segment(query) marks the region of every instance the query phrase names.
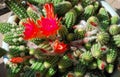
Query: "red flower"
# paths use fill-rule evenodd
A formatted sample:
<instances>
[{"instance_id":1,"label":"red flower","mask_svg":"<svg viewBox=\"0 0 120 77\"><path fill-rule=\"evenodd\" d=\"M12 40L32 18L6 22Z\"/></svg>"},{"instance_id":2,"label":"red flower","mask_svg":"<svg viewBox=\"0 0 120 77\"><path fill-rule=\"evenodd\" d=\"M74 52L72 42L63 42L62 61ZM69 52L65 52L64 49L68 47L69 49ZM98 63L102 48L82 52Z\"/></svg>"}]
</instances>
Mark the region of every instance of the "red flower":
<instances>
[{"instance_id":1,"label":"red flower","mask_svg":"<svg viewBox=\"0 0 120 77\"><path fill-rule=\"evenodd\" d=\"M19 63L21 63L25 60L23 58L19 57L15 57L11 59L10 62L18 64Z\"/></svg>"},{"instance_id":2,"label":"red flower","mask_svg":"<svg viewBox=\"0 0 120 77\"><path fill-rule=\"evenodd\" d=\"M44 8L46 11L46 17L43 17L42 15L41 19L37 20L37 22L40 27L39 31L40 30L41 31L41 35L45 37L53 36L53 35L57 34L58 29L59 31L60 26L59 22L61 21L56 19L58 18L54 15L53 4L49 3L50 4L46 4L45 3Z\"/></svg>"},{"instance_id":3,"label":"red flower","mask_svg":"<svg viewBox=\"0 0 120 77\"><path fill-rule=\"evenodd\" d=\"M64 44L64 43L57 40L56 40L53 47L54 47L54 52L57 53L61 54L65 52L67 49L67 44Z\"/></svg>"},{"instance_id":4,"label":"red flower","mask_svg":"<svg viewBox=\"0 0 120 77\"><path fill-rule=\"evenodd\" d=\"M37 37L37 35L39 31L39 29L35 22L34 23L33 19L28 18L26 22L22 24L25 26L24 37L24 39L27 40Z\"/></svg>"}]
</instances>

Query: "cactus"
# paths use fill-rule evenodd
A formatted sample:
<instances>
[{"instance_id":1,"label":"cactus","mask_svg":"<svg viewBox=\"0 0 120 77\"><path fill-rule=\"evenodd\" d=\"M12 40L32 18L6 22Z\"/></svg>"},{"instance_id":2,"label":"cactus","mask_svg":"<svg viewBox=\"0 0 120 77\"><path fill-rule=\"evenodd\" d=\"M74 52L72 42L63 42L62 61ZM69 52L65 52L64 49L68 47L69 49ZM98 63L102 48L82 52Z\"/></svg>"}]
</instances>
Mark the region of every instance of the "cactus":
<instances>
[{"instance_id":1,"label":"cactus","mask_svg":"<svg viewBox=\"0 0 120 77\"><path fill-rule=\"evenodd\" d=\"M119 33L120 31L120 27L117 25L111 25L109 29L109 33L112 35L115 35Z\"/></svg>"},{"instance_id":2,"label":"cactus","mask_svg":"<svg viewBox=\"0 0 120 77\"><path fill-rule=\"evenodd\" d=\"M113 64L112 64L108 64L106 67L106 71L111 74L112 72L113 74L114 66Z\"/></svg>"},{"instance_id":3,"label":"cactus","mask_svg":"<svg viewBox=\"0 0 120 77\"><path fill-rule=\"evenodd\" d=\"M119 17L117 16L112 16L111 19L111 24L113 25L118 23L119 19Z\"/></svg>"},{"instance_id":4,"label":"cactus","mask_svg":"<svg viewBox=\"0 0 120 77\"><path fill-rule=\"evenodd\" d=\"M71 10L65 14L65 24L67 28L72 28L74 26L77 16L77 15L76 11L72 9L73 10Z\"/></svg>"},{"instance_id":5,"label":"cactus","mask_svg":"<svg viewBox=\"0 0 120 77\"><path fill-rule=\"evenodd\" d=\"M77 57L78 59L82 53L83 52L79 50L75 50L73 53L73 56Z\"/></svg>"},{"instance_id":6,"label":"cactus","mask_svg":"<svg viewBox=\"0 0 120 77\"><path fill-rule=\"evenodd\" d=\"M97 61L98 68L101 70L104 70L106 66L106 62L103 61L99 59Z\"/></svg>"},{"instance_id":7,"label":"cactus","mask_svg":"<svg viewBox=\"0 0 120 77\"><path fill-rule=\"evenodd\" d=\"M79 0L68 0L71 2L72 6L73 6L79 3Z\"/></svg>"},{"instance_id":8,"label":"cactus","mask_svg":"<svg viewBox=\"0 0 120 77\"><path fill-rule=\"evenodd\" d=\"M21 6L23 5L19 3L15 0L9 0L11 1L7 0L5 2L10 9L21 19L29 17L28 16L26 10L24 7L25 6Z\"/></svg>"},{"instance_id":9,"label":"cactus","mask_svg":"<svg viewBox=\"0 0 120 77\"><path fill-rule=\"evenodd\" d=\"M8 32L10 33L6 33L4 36L4 39L3 40L10 45L24 45L25 43L25 42L21 36L20 37L20 33L19 35L16 31L16 33L12 32Z\"/></svg>"},{"instance_id":10,"label":"cactus","mask_svg":"<svg viewBox=\"0 0 120 77\"><path fill-rule=\"evenodd\" d=\"M39 17L39 15L30 7L27 8L27 13L29 17L35 20L37 20Z\"/></svg>"},{"instance_id":11,"label":"cactus","mask_svg":"<svg viewBox=\"0 0 120 77\"><path fill-rule=\"evenodd\" d=\"M101 25L101 29L104 31L107 30L107 29L109 25L109 16L107 12L104 8L100 8L99 12L97 16L99 20Z\"/></svg>"},{"instance_id":12,"label":"cactus","mask_svg":"<svg viewBox=\"0 0 120 77\"><path fill-rule=\"evenodd\" d=\"M83 13L84 9L83 8L80 4L76 5L75 5L73 9L76 11L77 15L78 16Z\"/></svg>"},{"instance_id":13,"label":"cactus","mask_svg":"<svg viewBox=\"0 0 120 77\"><path fill-rule=\"evenodd\" d=\"M52 0L51 2L54 4L59 4L61 2L66 1L64 0Z\"/></svg>"},{"instance_id":14,"label":"cactus","mask_svg":"<svg viewBox=\"0 0 120 77\"><path fill-rule=\"evenodd\" d=\"M58 61L59 57L57 56L50 56L44 63L45 68L49 68L53 66L55 66Z\"/></svg>"},{"instance_id":15,"label":"cactus","mask_svg":"<svg viewBox=\"0 0 120 77\"><path fill-rule=\"evenodd\" d=\"M109 40L109 36L110 37L108 33L104 32L101 32L97 34L97 39L95 40L101 44L107 44Z\"/></svg>"},{"instance_id":16,"label":"cactus","mask_svg":"<svg viewBox=\"0 0 120 77\"><path fill-rule=\"evenodd\" d=\"M92 62L91 64L90 62L89 69L96 69L97 67L97 63L96 62Z\"/></svg>"},{"instance_id":17,"label":"cactus","mask_svg":"<svg viewBox=\"0 0 120 77\"><path fill-rule=\"evenodd\" d=\"M100 51L101 45L99 44L93 44L92 49L91 47L91 52L93 57L97 58L101 57L102 53L101 49Z\"/></svg>"},{"instance_id":18,"label":"cactus","mask_svg":"<svg viewBox=\"0 0 120 77\"><path fill-rule=\"evenodd\" d=\"M55 11L58 15L62 15L69 11L72 7L72 4L71 3L67 1L62 1L64 2L60 2L60 3L55 5L54 8L55 6Z\"/></svg>"},{"instance_id":19,"label":"cactus","mask_svg":"<svg viewBox=\"0 0 120 77\"><path fill-rule=\"evenodd\" d=\"M96 0L93 4L95 11L95 12L99 9L100 3L97 1Z\"/></svg>"},{"instance_id":20,"label":"cactus","mask_svg":"<svg viewBox=\"0 0 120 77\"><path fill-rule=\"evenodd\" d=\"M65 26L61 26L61 27L58 32L58 33L61 37L64 41L65 40L67 35L68 35L68 30Z\"/></svg>"},{"instance_id":21,"label":"cactus","mask_svg":"<svg viewBox=\"0 0 120 77\"><path fill-rule=\"evenodd\" d=\"M92 0L82 0L82 2L81 2L83 7L85 8L86 7L92 3Z\"/></svg>"},{"instance_id":22,"label":"cactus","mask_svg":"<svg viewBox=\"0 0 120 77\"><path fill-rule=\"evenodd\" d=\"M67 41L71 41L75 40L75 34L71 33L70 32L67 36Z\"/></svg>"},{"instance_id":23,"label":"cactus","mask_svg":"<svg viewBox=\"0 0 120 77\"><path fill-rule=\"evenodd\" d=\"M17 27L18 26L8 23L0 23L0 33L4 34L11 31L12 29L16 29Z\"/></svg>"},{"instance_id":24,"label":"cactus","mask_svg":"<svg viewBox=\"0 0 120 77\"><path fill-rule=\"evenodd\" d=\"M120 34L116 35L113 37L113 38L115 42L115 44L118 46L116 47L120 47Z\"/></svg>"},{"instance_id":25,"label":"cactus","mask_svg":"<svg viewBox=\"0 0 120 77\"><path fill-rule=\"evenodd\" d=\"M56 73L56 69L54 67L50 67L52 68L49 68L47 72L45 77L51 77Z\"/></svg>"},{"instance_id":26,"label":"cactus","mask_svg":"<svg viewBox=\"0 0 120 77\"><path fill-rule=\"evenodd\" d=\"M37 45L41 44L44 40L45 39L35 38L30 41L34 43Z\"/></svg>"},{"instance_id":27,"label":"cactus","mask_svg":"<svg viewBox=\"0 0 120 77\"><path fill-rule=\"evenodd\" d=\"M76 35L79 37L77 38L84 38L86 31L85 29L81 28L77 29L74 30Z\"/></svg>"},{"instance_id":28,"label":"cactus","mask_svg":"<svg viewBox=\"0 0 120 77\"><path fill-rule=\"evenodd\" d=\"M70 58L66 55L65 54L59 62L58 65L59 70L60 69L65 69L71 66L72 66L72 62Z\"/></svg>"},{"instance_id":29,"label":"cactus","mask_svg":"<svg viewBox=\"0 0 120 77\"><path fill-rule=\"evenodd\" d=\"M94 6L92 5L87 5L89 6L85 7L84 16L86 20L91 16L94 14Z\"/></svg>"},{"instance_id":30,"label":"cactus","mask_svg":"<svg viewBox=\"0 0 120 77\"><path fill-rule=\"evenodd\" d=\"M114 49L109 49L108 53L106 55L106 59L107 63L113 63L115 60L117 56L117 51Z\"/></svg>"},{"instance_id":31,"label":"cactus","mask_svg":"<svg viewBox=\"0 0 120 77\"><path fill-rule=\"evenodd\" d=\"M51 0L26 0L29 2L35 4L45 4L47 2L51 2Z\"/></svg>"},{"instance_id":32,"label":"cactus","mask_svg":"<svg viewBox=\"0 0 120 77\"><path fill-rule=\"evenodd\" d=\"M80 64L77 64L74 70L75 77L83 77L87 69L86 70L86 66L83 65L79 63Z\"/></svg>"},{"instance_id":33,"label":"cactus","mask_svg":"<svg viewBox=\"0 0 120 77\"><path fill-rule=\"evenodd\" d=\"M91 62L93 59L91 52L87 51L81 54L81 58L87 62Z\"/></svg>"}]
</instances>

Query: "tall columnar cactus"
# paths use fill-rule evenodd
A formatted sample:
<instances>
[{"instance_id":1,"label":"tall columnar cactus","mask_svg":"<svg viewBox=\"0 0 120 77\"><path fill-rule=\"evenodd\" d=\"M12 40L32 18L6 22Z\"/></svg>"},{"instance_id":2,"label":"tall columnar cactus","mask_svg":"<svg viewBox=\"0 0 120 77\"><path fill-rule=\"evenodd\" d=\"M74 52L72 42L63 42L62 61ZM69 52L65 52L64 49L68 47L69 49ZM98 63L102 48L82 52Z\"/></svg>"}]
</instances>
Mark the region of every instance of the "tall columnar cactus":
<instances>
[{"instance_id":1,"label":"tall columnar cactus","mask_svg":"<svg viewBox=\"0 0 120 77\"><path fill-rule=\"evenodd\" d=\"M109 15L107 11L106 12L105 8L100 8L99 12L97 16L99 19L101 26L101 27L103 31L107 30L108 27L110 23L109 22Z\"/></svg>"},{"instance_id":2,"label":"tall columnar cactus","mask_svg":"<svg viewBox=\"0 0 120 77\"><path fill-rule=\"evenodd\" d=\"M115 60L117 56L117 51L114 49L109 49L108 53L106 55L106 59L107 63L113 63Z\"/></svg>"},{"instance_id":3,"label":"tall columnar cactus","mask_svg":"<svg viewBox=\"0 0 120 77\"><path fill-rule=\"evenodd\" d=\"M112 35L115 35L119 33L120 31L120 27L117 25L111 25L109 29L109 33Z\"/></svg>"},{"instance_id":4,"label":"tall columnar cactus","mask_svg":"<svg viewBox=\"0 0 120 77\"><path fill-rule=\"evenodd\" d=\"M33 20L37 20L39 17L40 16L36 13L38 12L36 12L30 7L27 8L27 13L29 17L35 19Z\"/></svg>"},{"instance_id":5,"label":"tall columnar cactus","mask_svg":"<svg viewBox=\"0 0 120 77\"><path fill-rule=\"evenodd\" d=\"M120 47L120 34L113 36L113 38L115 42L115 44L118 46L116 47Z\"/></svg>"},{"instance_id":6,"label":"tall columnar cactus","mask_svg":"<svg viewBox=\"0 0 120 77\"><path fill-rule=\"evenodd\" d=\"M65 69L71 66L72 66L72 62L70 58L66 55L65 54L62 58L62 60L61 58L58 64L58 68L61 70Z\"/></svg>"},{"instance_id":7,"label":"tall columnar cactus","mask_svg":"<svg viewBox=\"0 0 120 77\"><path fill-rule=\"evenodd\" d=\"M58 32L58 33L63 40L65 40L67 35L68 35L68 28L67 30L66 26L62 25L64 26L61 26L61 27Z\"/></svg>"},{"instance_id":8,"label":"tall columnar cactus","mask_svg":"<svg viewBox=\"0 0 120 77\"><path fill-rule=\"evenodd\" d=\"M94 6L92 5L87 5L89 6L85 7L84 16L86 20L91 16L94 14Z\"/></svg>"},{"instance_id":9,"label":"tall columnar cactus","mask_svg":"<svg viewBox=\"0 0 120 77\"><path fill-rule=\"evenodd\" d=\"M4 34L11 31L13 29L17 28L18 26L8 23L0 23L0 33Z\"/></svg>"},{"instance_id":10,"label":"tall columnar cactus","mask_svg":"<svg viewBox=\"0 0 120 77\"><path fill-rule=\"evenodd\" d=\"M61 2L55 5L54 8L55 6L55 11L58 15L62 15L69 11L72 7L72 4L68 1L65 1Z\"/></svg>"},{"instance_id":11,"label":"tall columnar cactus","mask_svg":"<svg viewBox=\"0 0 120 77\"><path fill-rule=\"evenodd\" d=\"M80 64L77 64L74 70L75 77L83 77L87 69L86 70L86 66L83 65L79 63Z\"/></svg>"},{"instance_id":12,"label":"tall columnar cactus","mask_svg":"<svg viewBox=\"0 0 120 77\"><path fill-rule=\"evenodd\" d=\"M109 36L110 37L108 33L106 32L101 32L97 34L97 39L95 40L101 44L107 44L109 40Z\"/></svg>"},{"instance_id":13,"label":"tall columnar cactus","mask_svg":"<svg viewBox=\"0 0 120 77\"><path fill-rule=\"evenodd\" d=\"M10 9L21 19L29 17L28 16L26 10L27 9L23 6L21 6L23 5L19 3L15 0L9 0L11 1L7 0L5 2Z\"/></svg>"},{"instance_id":14,"label":"tall columnar cactus","mask_svg":"<svg viewBox=\"0 0 120 77\"><path fill-rule=\"evenodd\" d=\"M77 15L76 11L73 9L71 10L65 14L65 24L67 28L72 28L74 25L76 21Z\"/></svg>"},{"instance_id":15,"label":"tall columnar cactus","mask_svg":"<svg viewBox=\"0 0 120 77\"><path fill-rule=\"evenodd\" d=\"M85 60L87 62L91 62L93 59L91 52L87 51L81 54L81 59Z\"/></svg>"},{"instance_id":16,"label":"tall columnar cactus","mask_svg":"<svg viewBox=\"0 0 120 77\"><path fill-rule=\"evenodd\" d=\"M117 16L112 16L111 19L111 24L113 24L113 25L118 23L119 19L119 17Z\"/></svg>"},{"instance_id":17,"label":"tall columnar cactus","mask_svg":"<svg viewBox=\"0 0 120 77\"><path fill-rule=\"evenodd\" d=\"M101 57L102 53L101 49L101 45L98 43L99 44L94 44L91 49L91 54L92 52L93 57L97 58Z\"/></svg>"}]
</instances>

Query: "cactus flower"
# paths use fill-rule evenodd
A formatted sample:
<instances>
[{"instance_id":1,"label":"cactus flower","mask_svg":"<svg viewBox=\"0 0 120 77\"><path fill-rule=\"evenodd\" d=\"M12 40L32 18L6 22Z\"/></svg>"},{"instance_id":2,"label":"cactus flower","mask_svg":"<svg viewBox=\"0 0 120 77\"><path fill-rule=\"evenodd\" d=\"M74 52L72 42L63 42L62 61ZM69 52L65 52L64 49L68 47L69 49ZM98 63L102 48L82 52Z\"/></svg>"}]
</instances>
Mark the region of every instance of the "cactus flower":
<instances>
[{"instance_id":1,"label":"cactus flower","mask_svg":"<svg viewBox=\"0 0 120 77\"><path fill-rule=\"evenodd\" d=\"M15 63L16 64L21 63L25 60L23 58L19 57L15 57L11 59L10 62Z\"/></svg>"}]
</instances>

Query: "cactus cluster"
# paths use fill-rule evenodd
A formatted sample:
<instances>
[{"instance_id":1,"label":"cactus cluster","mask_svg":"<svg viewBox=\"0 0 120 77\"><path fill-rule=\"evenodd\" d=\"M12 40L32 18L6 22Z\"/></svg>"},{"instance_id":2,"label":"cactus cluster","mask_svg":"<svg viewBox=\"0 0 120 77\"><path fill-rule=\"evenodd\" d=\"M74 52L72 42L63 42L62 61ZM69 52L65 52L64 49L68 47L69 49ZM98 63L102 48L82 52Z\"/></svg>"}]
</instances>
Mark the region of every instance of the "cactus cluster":
<instances>
[{"instance_id":1,"label":"cactus cluster","mask_svg":"<svg viewBox=\"0 0 120 77\"><path fill-rule=\"evenodd\" d=\"M16 24L8 23L0 23L0 31L3 35L3 41L9 44L9 52L4 51L6 50L0 49L1 51L0 56L4 55L5 54L7 55L9 59L7 63L7 65L9 77L65 77L106 77L106 72L111 74L112 72L113 74L115 67L116 69L116 64L119 57L120 37L120 28L118 24L119 19L118 16L111 16L101 4L96 0L41 0L6 0L5 2L9 9L12 10L19 20Z\"/></svg>"}]
</instances>

